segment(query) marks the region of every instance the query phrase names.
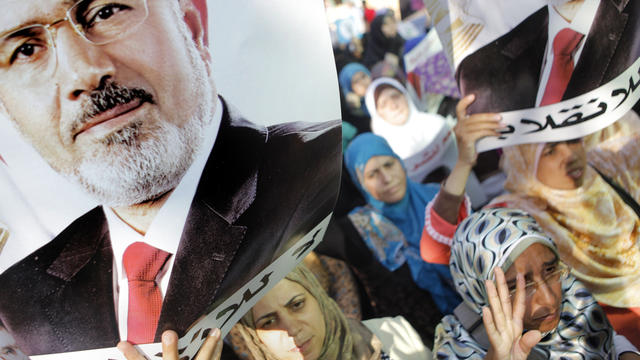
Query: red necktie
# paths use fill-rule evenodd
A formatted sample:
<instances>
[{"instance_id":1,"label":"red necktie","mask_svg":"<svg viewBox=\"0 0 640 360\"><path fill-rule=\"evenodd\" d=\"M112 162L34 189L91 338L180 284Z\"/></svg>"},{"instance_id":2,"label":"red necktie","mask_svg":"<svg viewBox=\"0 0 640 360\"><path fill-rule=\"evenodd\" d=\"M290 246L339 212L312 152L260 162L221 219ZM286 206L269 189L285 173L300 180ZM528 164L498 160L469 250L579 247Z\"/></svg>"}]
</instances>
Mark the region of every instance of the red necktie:
<instances>
[{"instance_id":1,"label":"red necktie","mask_svg":"<svg viewBox=\"0 0 640 360\"><path fill-rule=\"evenodd\" d=\"M563 28L555 37L553 43L553 61L551 70L547 84L540 106L551 104L561 101L574 69L573 54L584 35L569 28Z\"/></svg>"},{"instance_id":2,"label":"red necktie","mask_svg":"<svg viewBox=\"0 0 640 360\"><path fill-rule=\"evenodd\" d=\"M161 291L155 280L159 272L171 254L142 242L136 242L127 247L123 256L123 265L128 278L129 292L127 328L128 333L127 340L133 344L141 344L153 342L163 302Z\"/></svg>"}]
</instances>

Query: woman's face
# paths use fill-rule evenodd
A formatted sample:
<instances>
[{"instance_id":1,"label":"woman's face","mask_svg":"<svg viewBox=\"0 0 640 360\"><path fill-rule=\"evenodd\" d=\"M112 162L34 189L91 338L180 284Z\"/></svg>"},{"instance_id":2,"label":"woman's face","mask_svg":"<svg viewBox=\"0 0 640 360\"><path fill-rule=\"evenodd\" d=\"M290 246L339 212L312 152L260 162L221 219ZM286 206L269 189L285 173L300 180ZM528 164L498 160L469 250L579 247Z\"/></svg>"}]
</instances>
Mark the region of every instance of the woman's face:
<instances>
[{"instance_id":1,"label":"woman's face","mask_svg":"<svg viewBox=\"0 0 640 360\"><path fill-rule=\"evenodd\" d=\"M325 336L325 321L319 305L315 298L303 287L297 283L283 278L251 310L255 321L257 335L260 339L278 359L287 360L316 360L320 356Z\"/></svg>"},{"instance_id":2,"label":"woman's face","mask_svg":"<svg viewBox=\"0 0 640 360\"><path fill-rule=\"evenodd\" d=\"M556 189L565 190L575 189L582 186L583 182L586 165L586 153L581 139L567 141L550 143L544 144L538 163L536 174L537 179L546 186Z\"/></svg>"},{"instance_id":3,"label":"woman's face","mask_svg":"<svg viewBox=\"0 0 640 360\"><path fill-rule=\"evenodd\" d=\"M399 90L394 87L387 87L381 91L376 100L376 110L380 116L387 122L393 125L402 125L406 123L409 117L409 105L406 96Z\"/></svg>"},{"instance_id":4,"label":"woman's face","mask_svg":"<svg viewBox=\"0 0 640 360\"><path fill-rule=\"evenodd\" d=\"M523 319L523 328L530 330L538 330L544 333L556 329L560 316L560 308L563 297L562 290L561 277L556 275L560 265L558 257L547 247L539 243L535 243L522 252L514 263L505 273L505 279L510 290L514 290L516 286L516 277L518 273L524 274L527 286L526 307Z\"/></svg>"},{"instance_id":5,"label":"woman's face","mask_svg":"<svg viewBox=\"0 0 640 360\"><path fill-rule=\"evenodd\" d=\"M405 195L407 185L406 174L400 161L394 157L390 156L374 156L369 159L365 165L363 176L363 187L377 200L390 204L396 203L403 199Z\"/></svg>"},{"instance_id":6,"label":"woman's face","mask_svg":"<svg viewBox=\"0 0 640 360\"><path fill-rule=\"evenodd\" d=\"M395 18L391 16L385 16L383 20L383 22L381 28L382 33L388 38L392 38L396 36L397 34L397 24Z\"/></svg>"},{"instance_id":7,"label":"woman's face","mask_svg":"<svg viewBox=\"0 0 640 360\"><path fill-rule=\"evenodd\" d=\"M351 86L354 93L360 97L364 97L367 89L371 82L371 77L364 72L360 71L353 75L351 82Z\"/></svg>"}]
</instances>

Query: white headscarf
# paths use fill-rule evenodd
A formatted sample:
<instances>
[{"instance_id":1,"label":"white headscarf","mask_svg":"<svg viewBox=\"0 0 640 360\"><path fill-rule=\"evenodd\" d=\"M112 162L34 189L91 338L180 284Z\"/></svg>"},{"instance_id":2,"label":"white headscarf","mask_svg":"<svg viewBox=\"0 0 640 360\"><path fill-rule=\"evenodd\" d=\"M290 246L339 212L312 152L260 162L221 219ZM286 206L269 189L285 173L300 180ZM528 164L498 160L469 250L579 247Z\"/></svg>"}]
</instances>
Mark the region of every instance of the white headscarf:
<instances>
[{"instance_id":1,"label":"white headscarf","mask_svg":"<svg viewBox=\"0 0 640 360\"><path fill-rule=\"evenodd\" d=\"M385 138L395 153L405 161L409 158L423 151L437 139L445 138L451 130L446 124L445 118L437 114L431 114L422 112L417 109L406 89L402 84L391 78L382 77L373 81L368 88L365 97L365 103L371 117L371 126L373 133ZM402 125L393 125L384 120L377 112L374 94L377 87L383 85L390 85L402 92L407 100L409 108L409 113L408 120ZM407 168L407 171L411 177L412 169Z\"/></svg>"}]
</instances>

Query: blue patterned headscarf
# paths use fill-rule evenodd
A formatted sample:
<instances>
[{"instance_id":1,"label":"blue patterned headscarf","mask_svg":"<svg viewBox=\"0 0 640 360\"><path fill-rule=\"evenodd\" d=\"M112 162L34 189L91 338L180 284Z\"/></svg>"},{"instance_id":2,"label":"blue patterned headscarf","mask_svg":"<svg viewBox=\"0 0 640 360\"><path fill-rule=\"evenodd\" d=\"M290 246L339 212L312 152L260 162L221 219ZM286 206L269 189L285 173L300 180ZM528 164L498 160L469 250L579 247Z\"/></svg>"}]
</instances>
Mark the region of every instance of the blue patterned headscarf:
<instances>
[{"instance_id":1,"label":"blue patterned headscarf","mask_svg":"<svg viewBox=\"0 0 640 360\"><path fill-rule=\"evenodd\" d=\"M449 269L446 265L426 263L420 256L420 241L425 222L425 210L427 203L435 197L439 190L439 184L420 184L412 181L407 177L407 188L404 197L398 203L388 204L376 199L365 189L361 181L366 163L374 156L390 156L402 161L392 150L385 139L371 133L363 133L354 138L345 152L345 163L351 179L364 196L369 205L354 209L349 216L365 242L380 262L392 272L406 261L411 271L413 279L419 287L429 291L442 313L451 313L457 304L461 301L454 288Z\"/></svg>"},{"instance_id":2,"label":"blue patterned headscarf","mask_svg":"<svg viewBox=\"0 0 640 360\"><path fill-rule=\"evenodd\" d=\"M450 269L458 292L472 311L481 315L481 308L488 304L484 280L493 279L493 270L499 266L503 271L507 271L517 258L532 244L539 243L547 247L557 255L557 249L553 242L539 227L534 218L521 210L502 208L492 208L476 212L464 220L457 228L451 249ZM529 358L540 359L614 359L616 355L613 346L613 331L604 312L582 283L570 275L562 284L563 298L559 323L554 330L546 334L534 348ZM444 317L437 329L434 351L439 358L452 358L483 359L487 350L472 337L455 316L450 315Z\"/></svg>"},{"instance_id":3,"label":"blue patterned headscarf","mask_svg":"<svg viewBox=\"0 0 640 360\"><path fill-rule=\"evenodd\" d=\"M348 64L343 67L339 74L339 83L344 96L346 96L347 93L352 92L352 79L355 74L359 72L364 72L366 75L371 76L370 72L363 64L353 62Z\"/></svg>"}]
</instances>

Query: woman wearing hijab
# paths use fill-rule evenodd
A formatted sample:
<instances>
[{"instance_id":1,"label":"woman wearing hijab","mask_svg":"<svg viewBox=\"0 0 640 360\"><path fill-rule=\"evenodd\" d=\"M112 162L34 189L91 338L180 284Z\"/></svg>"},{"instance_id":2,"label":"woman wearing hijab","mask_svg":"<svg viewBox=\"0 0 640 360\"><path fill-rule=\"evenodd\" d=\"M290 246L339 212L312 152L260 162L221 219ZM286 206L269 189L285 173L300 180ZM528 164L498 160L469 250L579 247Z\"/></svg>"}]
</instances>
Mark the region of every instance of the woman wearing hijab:
<instances>
[{"instance_id":1,"label":"woman wearing hijab","mask_svg":"<svg viewBox=\"0 0 640 360\"><path fill-rule=\"evenodd\" d=\"M439 145L438 156L442 156L448 148L448 143L455 147L448 139L451 129L446 123L445 118L437 114L431 114L422 112L417 109L406 89L401 83L394 79L382 77L373 81L367 90L365 97L365 103L371 118L371 126L372 132L385 138L396 154L408 164L410 164L409 176L416 181L421 181L434 167L432 161L423 161L425 157L434 156L429 153L434 151L433 144L437 142L446 142Z\"/></svg>"},{"instance_id":2,"label":"woman wearing hijab","mask_svg":"<svg viewBox=\"0 0 640 360\"><path fill-rule=\"evenodd\" d=\"M460 300L453 287L448 268L448 246L444 245L433 263L424 262L420 256L420 241L425 218L425 210L427 203L434 199L440 188L438 184L419 184L408 179L400 158L393 151L384 139L371 133L366 133L358 136L351 142L345 154L345 164L352 180L366 199L367 206L357 207L349 213L349 218L362 238L381 264L391 271L396 270L406 262L410 269L413 280L421 288L430 292L441 313L450 313Z\"/></svg>"},{"instance_id":3,"label":"woman wearing hijab","mask_svg":"<svg viewBox=\"0 0 640 360\"><path fill-rule=\"evenodd\" d=\"M364 103L364 98L367 89L371 82L371 75L368 69L361 64L353 62L346 65L340 70L338 78L342 96L341 96L343 120L343 151L356 134L370 131L370 118Z\"/></svg>"},{"instance_id":4,"label":"woman wearing hijab","mask_svg":"<svg viewBox=\"0 0 640 360\"><path fill-rule=\"evenodd\" d=\"M506 206L524 209L534 217L545 231L555 239L561 258L571 266L573 274L584 283L603 306L616 331L630 339L637 347L640 343L640 335L637 331L640 323L640 219L638 215L640 195L640 157L640 138L636 135L613 138L587 153L582 139L552 143L528 144L505 148L503 155L503 168L507 175L505 187L511 193L494 199L493 206Z\"/></svg>"},{"instance_id":5,"label":"woman wearing hijab","mask_svg":"<svg viewBox=\"0 0 640 360\"><path fill-rule=\"evenodd\" d=\"M388 11L383 14L377 15L370 24L370 32L366 35L365 48L362 62L366 67L370 68L377 63L384 60L393 62L397 65L401 63L404 41L397 31L397 24L393 11Z\"/></svg>"},{"instance_id":6,"label":"woman wearing hijab","mask_svg":"<svg viewBox=\"0 0 640 360\"><path fill-rule=\"evenodd\" d=\"M462 359L640 359L640 354L623 336L615 334L602 309L581 282L570 274L570 270L560 259L553 241L540 230L534 218L520 210L499 208L483 210L472 215L463 221L456 232L451 250L451 270L458 292L464 300L454 315L445 316L436 331L434 358Z\"/></svg>"},{"instance_id":7,"label":"woman wearing hijab","mask_svg":"<svg viewBox=\"0 0 640 360\"><path fill-rule=\"evenodd\" d=\"M244 316L236 327L246 343L251 356L256 359L275 360L314 360L318 359L335 360L421 359L426 358L430 353L421 342L418 335L404 319L396 318L383 326L387 334L382 341L362 323L356 320L346 318L332 299L328 297L315 277L308 269L300 265L278 283ZM390 332L393 336L388 338Z\"/></svg>"},{"instance_id":8,"label":"woman wearing hijab","mask_svg":"<svg viewBox=\"0 0 640 360\"><path fill-rule=\"evenodd\" d=\"M341 90L352 112L369 115L364 104L364 99L367 89L371 82L371 74L369 70L361 64L353 62L344 66L340 72L338 77Z\"/></svg>"}]
</instances>

